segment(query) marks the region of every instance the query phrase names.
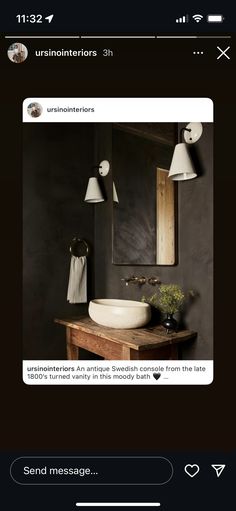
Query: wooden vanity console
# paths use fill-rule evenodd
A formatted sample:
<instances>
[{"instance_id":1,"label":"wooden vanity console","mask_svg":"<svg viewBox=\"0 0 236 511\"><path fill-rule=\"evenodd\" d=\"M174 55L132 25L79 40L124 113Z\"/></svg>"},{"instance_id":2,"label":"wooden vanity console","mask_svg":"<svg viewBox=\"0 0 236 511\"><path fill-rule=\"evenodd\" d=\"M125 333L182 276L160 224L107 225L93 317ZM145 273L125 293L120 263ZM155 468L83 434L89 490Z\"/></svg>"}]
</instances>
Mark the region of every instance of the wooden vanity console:
<instances>
[{"instance_id":1,"label":"wooden vanity console","mask_svg":"<svg viewBox=\"0 0 236 511\"><path fill-rule=\"evenodd\" d=\"M143 328L125 330L114 329L102 326L95 323L88 317L84 317L73 319L55 319L55 322L65 326L66 327L67 357L68 360L78 360L80 347L85 349L102 357L107 360L178 360L178 344L187 341L197 336L196 332L184 330L175 333L167 334L165 328L160 325Z\"/></svg>"}]
</instances>

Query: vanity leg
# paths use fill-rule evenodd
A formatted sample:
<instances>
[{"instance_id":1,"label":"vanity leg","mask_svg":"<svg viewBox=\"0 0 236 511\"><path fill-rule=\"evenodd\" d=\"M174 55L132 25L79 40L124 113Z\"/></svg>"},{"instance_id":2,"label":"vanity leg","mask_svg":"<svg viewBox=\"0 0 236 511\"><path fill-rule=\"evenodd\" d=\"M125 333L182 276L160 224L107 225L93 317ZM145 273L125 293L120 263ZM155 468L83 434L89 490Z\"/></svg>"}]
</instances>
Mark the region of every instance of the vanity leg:
<instances>
[{"instance_id":1,"label":"vanity leg","mask_svg":"<svg viewBox=\"0 0 236 511\"><path fill-rule=\"evenodd\" d=\"M133 349L128 347L123 346L122 351L122 359L125 360L140 360L140 356L139 351Z\"/></svg>"},{"instance_id":2,"label":"vanity leg","mask_svg":"<svg viewBox=\"0 0 236 511\"><path fill-rule=\"evenodd\" d=\"M79 347L78 347L71 343L72 337L72 329L69 327L67 327L66 330L67 352L67 360L78 360L79 358Z\"/></svg>"},{"instance_id":3,"label":"vanity leg","mask_svg":"<svg viewBox=\"0 0 236 511\"><path fill-rule=\"evenodd\" d=\"M131 360L131 349L129 347L123 346L122 349L122 360Z\"/></svg>"},{"instance_id":4,"label":"vanity leg","mask_svg":"<svg viewBox=\"0 0 236 511\"><path fill-rule=\"evenodd\" d=\"M177 344L172 344L170 348L170 353L169 360L178 360L178 348Z\"/></svg>"}]
</instances>

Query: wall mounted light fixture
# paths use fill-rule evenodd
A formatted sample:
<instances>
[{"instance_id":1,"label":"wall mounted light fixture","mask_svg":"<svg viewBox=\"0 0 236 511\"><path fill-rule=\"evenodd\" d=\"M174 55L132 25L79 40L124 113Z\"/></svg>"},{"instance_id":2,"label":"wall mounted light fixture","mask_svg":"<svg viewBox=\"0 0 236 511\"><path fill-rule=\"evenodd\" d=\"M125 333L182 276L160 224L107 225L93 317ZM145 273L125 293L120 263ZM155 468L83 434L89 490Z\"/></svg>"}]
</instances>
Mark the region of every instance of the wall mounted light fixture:
<instances>
[{"instance_id":1,"label":"wall mounted light fixture","mask_svg":"<svg viewBox=\"0 0 236 511\"><path fill-rule=\"evenodd\" d=\"M85 197L84 201L90 203L97 203L102 202L105 200L97 177L90 177L89 179ZM105 160L104 160L98 165L93 167L94 169L98 169L99 175L103 177L107 175L109 173L110 167L109 161Z\"/></svg>"},{"instance_id":2,"label":"wall mounted light fixture","mask_svg":"<svg viewBox=\"0 0 236 511\"><path fill-rule=\"evenodd\" d=\"M175 148L168 176L173 180L179 181L184 180L188 180L197 177L197 175L191 156L189 152L189 145L196 143L200 138L202 134L203 130L203 126L200 122L196 123L191 122L185 127L180 130L181 134L181 141L184 135L185 142L181 142L176 145Z\"/></svg>"},{"instance_id":3,"label":"wall mounted light fixture","mask_svg":"<svg viewBox=\"0 0 236 511\"><path fill-rule=\"evenodd\" d=\"M117 192L116 187L114 181L113 182L113 202L118 203L119 203L118 195Z\"/></svg>"},{"instance_id":4,"label":"wall mounted light fixture","mask_svg":"<svg viewBox=\"0 0 236 511\"><path fill-rule=\"evenodd\" d=\"M102 193L102 191L99 184L98 179L97 177L90 177L89 179L85 197L84 201L90 203L95 203L102 202L104 201L104 197Z\"/></svg>"}]
</instances>

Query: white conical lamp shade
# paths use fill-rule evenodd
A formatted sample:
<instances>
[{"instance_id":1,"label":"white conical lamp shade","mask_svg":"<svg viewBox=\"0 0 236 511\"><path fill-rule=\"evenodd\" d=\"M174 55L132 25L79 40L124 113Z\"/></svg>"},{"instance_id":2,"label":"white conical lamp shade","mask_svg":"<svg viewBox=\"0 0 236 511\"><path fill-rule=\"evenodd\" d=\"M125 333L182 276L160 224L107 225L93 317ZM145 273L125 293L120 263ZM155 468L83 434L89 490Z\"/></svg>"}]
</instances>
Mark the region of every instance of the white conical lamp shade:
<instances>
[{"instance_id":1,"label":"white conical lamp shade","mask_svg":"<svg viewBox=\"0 0 236 511\"><path fill-rule=\"evenodd\" d=\"M96 177L90 177L89 180L85 197L84 201L90 203L95 203L102 202L105 200L104 199L98 180Z\"/></svg>"},{"instance_id":2,"label":"white conical lamp shade","mask_svg":"<svg viewBox=\"0 0 236 511\"><path fill-rule=\"evenodd\" d=\"M170 168L168 177L171 177L172 180L178 180L176 181L184 180L188 180L197 177L188 149L187 144L183 143L180 143L176 145L173 156Z\"/></svg>"},{"instance_id":3,"label":"white conical lamp shade","mask_svg":"<svg viewBox=\"0 0 236 511\"><path fill-rule=\"evenodd\" d=\"M116 187L114 181L113 182L113 201L117 203L119 203L118 195L117 194Z\"/></svg>"}]
</instances>

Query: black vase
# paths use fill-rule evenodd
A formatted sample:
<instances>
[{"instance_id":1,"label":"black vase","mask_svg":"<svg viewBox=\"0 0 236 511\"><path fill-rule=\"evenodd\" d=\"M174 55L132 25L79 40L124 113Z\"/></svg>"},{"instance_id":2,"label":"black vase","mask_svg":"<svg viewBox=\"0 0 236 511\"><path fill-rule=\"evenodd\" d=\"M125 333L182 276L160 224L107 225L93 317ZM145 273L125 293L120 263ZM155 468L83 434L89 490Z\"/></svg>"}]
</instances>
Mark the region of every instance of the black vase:
<instances>
[{"instance_id":1,"label":"black vase","mask_svg":"<svg viewBox=\"0 0 236 511\"><path fill-rule=\"evenodd\" d=\"M167 312L166 318L163 320L162 325L166 328L167 334L171 333L173 331L177 331L177 326L178 324L176 320L174 319L173 314L168 314Z\"/></svg>"}]
</instances>

